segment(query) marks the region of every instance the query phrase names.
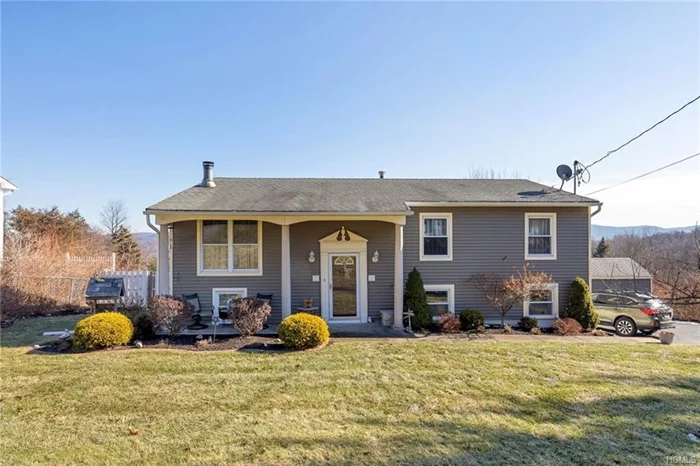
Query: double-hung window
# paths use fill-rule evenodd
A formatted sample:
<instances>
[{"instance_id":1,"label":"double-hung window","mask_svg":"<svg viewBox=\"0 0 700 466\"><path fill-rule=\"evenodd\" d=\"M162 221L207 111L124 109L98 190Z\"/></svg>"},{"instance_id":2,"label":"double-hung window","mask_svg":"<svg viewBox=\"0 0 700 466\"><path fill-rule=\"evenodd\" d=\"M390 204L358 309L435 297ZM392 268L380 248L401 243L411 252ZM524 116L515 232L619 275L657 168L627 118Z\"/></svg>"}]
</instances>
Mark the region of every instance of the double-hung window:
<instances>
[{"instance_id":1,"label":"double-hung window","mask_svg":"<svg viewBox=\"0 0 700 466\"><path fill-rule=\"evenodd\" d=\"M541 260L556 259L556 214L552 213L525 213L525 260Z\"/></svg>"},{"instance_id":2,"label":"double-hung window","mask_svg":"<svg viewBox=\"0 0 700 466\"><path fill-rule=\"evenodd\" d=\"M552 283L541 289L535 289L531 290L528 297L523 304L523 315L536 318L554 318L558 316L558 284Z\"/></svg>"},{"instance_id":3,"label":"double-hung window","mask_svg":"<svg viewBox=\"0 0 700 466\"><path fill-rule=\"evenodd\" d=\"M420 260L426 261L435 260L452 260L452 214L424 213L420 213Z\"/></svg>"},{"instance_id":4,"label":"double-hung window","mask_svg":"<svg viewBox=\"0 0 700 466\"><path fill-rule=\"evenodd\" d=\"M262 227L261 222L253 220L200 220L198 224L198 275L262 275Z\"/></svg>"},{"instance_id":5,"label":"double-hung window","mask_svg":"<svg viewBox=\"0 0 700 466\"><path fill-rule=\"evenodd\" d=\"M444 314L454 314L455 305L454 302L454 285L424 285L428 306L432 321L437 321L438 317Z\"/></svg>"}]
</instances>

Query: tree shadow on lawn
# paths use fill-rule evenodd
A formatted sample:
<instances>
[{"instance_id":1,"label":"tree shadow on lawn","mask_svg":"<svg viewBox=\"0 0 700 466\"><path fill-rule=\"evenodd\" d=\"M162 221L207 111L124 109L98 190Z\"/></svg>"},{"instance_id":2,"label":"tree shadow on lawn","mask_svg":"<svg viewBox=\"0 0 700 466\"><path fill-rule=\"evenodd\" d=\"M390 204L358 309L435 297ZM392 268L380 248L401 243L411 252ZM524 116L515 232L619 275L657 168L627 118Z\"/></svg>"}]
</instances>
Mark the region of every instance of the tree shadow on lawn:
<instances>
[{"instance_id":1,"label":"tree shadow on lawn","mask_svg":"<svg viewBox=\"0 0 700 466\"><path fill-rule=\"evenodd\" d=\"M43 336L43 332L52 331L72 330L77 322L87 315L83 313L64 313L53 316L46 316L34 317L17 320L10 326L0 330L0 347L6 348L17 347L30 347L35 344L44 344L55 341L56 337Z\"/></svg>"},{"instance_id":2,"label":"tree shadow on lawn","mask_svg":"<svg viewBox=\"0 0 700 466\"><path fill-rule=\"evenodd\" d=\"M496 396L498 406L475 411L473 416L429 414L425 420L390 420L379 417L358 417L345 426L350 433L354 425L371 429L363 437L377 440L368 441L347 436L304 438L289 436L265 439L282 448L305 447L327 451L328 460L316 464L372 464L377 463L394 465L415 464L423 465L482 464L660 464L666 462L668 457L682 456L700 461L700 444L688 440L687 433L700 431L700 378L687 377L679 379L653 382L647 386L654 392L641 396L629 396L619 393L609 398L571 401L551 395L539 395L535 397ZM629 378L634 383L644 383L645 378Z\"/></svg>"}]
</instances>

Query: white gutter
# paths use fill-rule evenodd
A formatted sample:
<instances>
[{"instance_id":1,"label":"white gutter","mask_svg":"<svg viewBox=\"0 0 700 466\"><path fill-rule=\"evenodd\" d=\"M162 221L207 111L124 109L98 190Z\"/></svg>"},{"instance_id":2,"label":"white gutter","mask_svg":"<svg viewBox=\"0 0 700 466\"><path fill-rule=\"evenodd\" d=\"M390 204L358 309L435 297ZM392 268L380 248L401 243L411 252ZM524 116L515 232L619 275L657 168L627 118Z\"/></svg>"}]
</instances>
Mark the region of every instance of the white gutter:
<instances>
[{"instance_id":1,"label":"white gutter","mask_svg":"<svg viewBox=\"0 0 700 466\"><path fill-rule=\"evenodd\" d=\"M531 202L522 201L504 202L448 202L406 202L407 207L534 207L538 206L543 207L576 207L597 206L602 204L595 202L539 202L535 201Z\"/></svg>"},{"instance_id":2,"label":"white gutter","mask_svg":"<svg viewBox=\"0 0 700 466\"><path fill-rule=\"evenodd\" d=\"M215 214L236 215L265 216L392 216L410 216L415 214L411 211L387 212L368 212L334 211L306 212L296 211L288 212L259 212L251 211L199 210L195 211L183 210L164 210L146 209L143 213L148 216L152 214L159 215L176 215L180 214L197 215Z\"/></svg>"},{"instance_id":3,"label":"white gutter","mask_svg":"<svg viewBox=\"0 0 700 466\"><path fill-rule=\"evenodd\" d=\"M597 210L595 212L591 213L590 217L592 217L598 214L602 209L602 204L601 202L598 206Z\"/></svg>"},{"instance_id":4,"label":"white gutter","mask_svg":"<svg viewBox=\"0 0 700 466\"><path fill-rule=\"evenodd\" d=\"M146 213L144 212L146 216L146 222L147 224L157 235L160 234L160 230L152 224L151 219L150 220L151 215L148 213Z\"/></svg>"}]
</instances>

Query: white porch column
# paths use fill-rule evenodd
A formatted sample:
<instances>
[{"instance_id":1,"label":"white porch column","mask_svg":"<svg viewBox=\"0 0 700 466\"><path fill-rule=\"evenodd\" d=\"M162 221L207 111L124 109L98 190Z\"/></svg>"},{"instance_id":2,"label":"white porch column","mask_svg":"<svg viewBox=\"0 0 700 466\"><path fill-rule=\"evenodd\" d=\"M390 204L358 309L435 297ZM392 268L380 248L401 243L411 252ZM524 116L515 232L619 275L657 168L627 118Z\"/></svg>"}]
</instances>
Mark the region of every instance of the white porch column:
<instances>
[{"instance_id":1,"label":"white porch column","mask_svg":"<svg viewBox=\"0 0 700 466\"><path fill-rule=\"evenodd\" d=\"M404 283L403 274L403 226L396 224L395 227L395 240L394 255L395 259L394 264L394 323L393 327L396 329L403 329L403 309L404 305L403 300L403 289Z\"/></svg>"},{"instance_id":2,"label":"white porch column","mask_svg":"<svg viewBox=\"0 0 700 466\"><path fill-rule=\"evenodd\" d=\"M170 285L170 276L169 231L167 223L160 226L160 230L158 236L157 276L156 287L156 294L161 295L167 295L171 294Z\"/></svg>"},{"instance_id":3,"label":"white porch column","mask_svg":"<svg viewBox=\"0 0 700 466\"><path fill-rule=\"evenodd\" d=\"M282 318L284 318L291 315L291 266L290 243L290 225L282 225L281 228L281 288Z\"/></svg>"}]
</instances>

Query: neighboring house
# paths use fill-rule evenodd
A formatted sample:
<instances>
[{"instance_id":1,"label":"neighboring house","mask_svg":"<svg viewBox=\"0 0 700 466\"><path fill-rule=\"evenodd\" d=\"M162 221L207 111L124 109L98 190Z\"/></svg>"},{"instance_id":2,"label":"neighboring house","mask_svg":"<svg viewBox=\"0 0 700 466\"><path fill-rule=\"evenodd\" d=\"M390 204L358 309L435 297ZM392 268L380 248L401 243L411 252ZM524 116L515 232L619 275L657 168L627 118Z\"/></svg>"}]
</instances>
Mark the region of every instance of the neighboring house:
<instances>
[{"instance_id":1,"label":"neighboring house","mask_svg":"<svg viewBox=\"0 0 700 466\"><path fill-rule=\"evenodd\" d=\"M598 292L606 290L633 291L653 293L653 281L651 273L649 272L631 258L591 258L591 274L592 292Z\"/></svg>"},{"instance_id":2,"label":"neighboring house","mask_svg":"<svg viewBox=\"0 0 700 466\"><path fill-rule=\"evenodd\" d=\"M159 227L158 293L176 295L198 293L204 308L222 304L231 296L254 296L258 293L273 293L271 323L276 323L302 305L303 298L311 298L328 322L361 322L379 319L381 310L393 310L394 326L402 327L403 287L409 272L415 267L421 272L433 314L475 308L483 313L487 322L499 322L498 316L482 294L466 281L473 274L494 271L510 274L527 262L553 276L548 299L513 309L507 318L517 320L527 311L545 325L564 309L571 281L578 276L589 280L591 206L600 208L600 202L525 180L419 179L371 179L213 178L213 162L204 162L204 181L145 209L150 227L152 214Z\"/></svg>"},{"instance_id":3,"label":"neighboring house","mask_svg":"<svg viewBox=\"0 0 700 466\"><path fill-rule=\"evenodd\" d=\"M4 196L13 192L19 188L4 178L0 177L0 262L2 261L4 252Z\"/></svg>"}]
</instances>

